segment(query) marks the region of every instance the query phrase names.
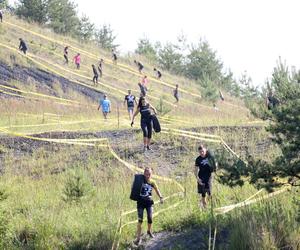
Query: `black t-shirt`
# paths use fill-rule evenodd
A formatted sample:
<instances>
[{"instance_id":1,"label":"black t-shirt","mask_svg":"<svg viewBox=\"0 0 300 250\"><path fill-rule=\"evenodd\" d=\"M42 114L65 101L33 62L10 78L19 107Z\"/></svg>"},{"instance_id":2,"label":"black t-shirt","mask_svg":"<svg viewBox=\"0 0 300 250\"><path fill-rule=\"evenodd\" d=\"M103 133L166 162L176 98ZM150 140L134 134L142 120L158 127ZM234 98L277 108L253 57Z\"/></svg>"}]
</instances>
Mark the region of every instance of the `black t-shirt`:
<instances>
[{"instance_id":1,"label":"black t-shirt","mask_svg":"<svg viewBox=\"0 0 300 250\"><path fill-rule=\"evenodd\" d=\"M151 105L147 104L144 106L140 106L140 109L141 119L145 119L147 120L151 118L151 113L150 106Z\"/></svg>"},{"instance_id":2,"label":"black t-shirt","mask_svg":"<svg viewBox=\"0 0 300 250\"><path fill-rule=\"evenodd\" d=\"M200 155L196 158L195 165L195 166L199 168L198 177L205 182L207 182L211 176L211 174L214 170L214 162L212 153L209 151L207 151L207 153L205 157L201 157Z\"/></svg>"},{"instance_id":3,"label":"black t-shirt","mask_svg":"<svg viewBox=\"0 0 300 250\"><path fill-rule=\"evenodd\" d=\"M135 97L134 95L127 95L126 94L125 99L127 102L127 106L130 107L134 107Z\"/></svg>"}]
</instances>

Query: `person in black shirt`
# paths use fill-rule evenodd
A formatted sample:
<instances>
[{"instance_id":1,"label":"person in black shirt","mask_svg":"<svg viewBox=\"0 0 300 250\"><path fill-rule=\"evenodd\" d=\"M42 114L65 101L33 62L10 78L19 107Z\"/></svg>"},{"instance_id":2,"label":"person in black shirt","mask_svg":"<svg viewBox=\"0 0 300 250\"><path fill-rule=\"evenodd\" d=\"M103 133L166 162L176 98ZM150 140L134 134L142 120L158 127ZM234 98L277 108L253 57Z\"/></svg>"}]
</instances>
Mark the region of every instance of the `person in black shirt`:
<instances>
[{"instance_id":1,"label":"person in black shirt","mask_svg":"<svg viewBox=\"0 0 300 250\"><path fill-rule=\"evenodd\" d=\"M0 12L0 20L2 24L3 19L3 15L1 11Z\"/></svg>"},{"instance_id":2,"label":"person in black shirt","mask_svg":"<svg viewBox=\"0 0 300 250\"><path fill-rule=\"evenodd\" d=\"M112 50L112 59L114 64L118 64L117 63L118 58L115 50L113 48Z\"/></svg>"},{"instance_id":3,"label":"person in black shirt","mask_svg":"<svg viewBox=\"0 0 300 250\"><path fill-rule=\"evenodd\" d=\"M178 84L176 84L176 86L174 90L173 89L173 94L176 100L176 103L178 103L179 99L178 86Z\"/></svg>"},{"instance_id":4,"label":"person in black shirt","mask_svg":"<svg viewBox=\"0 0 300 250\"><path fill-rule=\"evenodd\" d=\"M138 61L134 60L134 63L137 65L139 73L142 74L142 71L144 67L142 63Z\"/></svg>"},{"instance_id":5,"label":"person in black shirt","mask_svg":"<svg viewBox=\"0 0 300 250\"><path fill-rule=\"evenodd\" d=\"M96 68L94 64L92 66L94 77L93 78L93 82L94 84L98 83L98 73Z\"/></svg>"},{"instance_id":6,"label":"person in black shirt","mask_svg":"<svg viewBox=\"0 0 300 250\"><path fill-rule=\"evenodd\" d=\"M141 115L141 128L143 132L143 137L144 149L143 147L144 153L146 150L150 150L150 143L152 135L152 120L151 109L156 114L157 112L155 108L151 104L146 101L145 97L140 97L136 111L133 116L131 124L133 127L135 115L136 116L139 112Z\"/></svg>"},{"instance_id":7,"label":"person in black shirt","mask_svg":"<svg viewBox=\"0 0 300 250\"><path fill-rule=\"evenodd\" d=\"M146 92L147 92L146 88L143 84L139 83L138 84L138 85L140 89L140 95L141 97L145 97L146 96Z\"/></svg>"},{"instance_id":8,"label":"person in black shirt","mask_svg":"<svg viewBox=\"0 0 300 250\"><path fill-rule=\"evenodd\" d=\"M212 173L216 170L217 166L217 162L215 162L214 157L211 151L207 150L204 145L200 145L198 148L199 152L199 156L196 158L195 165L195 174L197 181L198 188L198 192L201 196L200 201L200 207L206 208L207 204L206 197L206 193L208 194L209 198L211 198L212 190L212 180L213 176Z\"/></svg>"},{"instance_id":9,"label":"person in black shirt","mask_svg":"<svg viewBox=\"0 0 300 250\"><path fill-rule=\"evenodd\" d=\"M135 96L131 94L131 90L128 90L128 95L126 95L124 101L124 105L127 101L127 107L129 115L130 120L132 120L133 114L133 112L135 104L137 104L136 98Z\"/></svg>"},{"instance_id":10,"label":"person in black shirt","mask_svg":"<svg viewBox=\"0 0 300 250\"><path fill-rule=\"evenodd\" d=\"M26 54L27 48L25 41L21 38L19 38L20 44L19 45L19 49L25 54Z\"/></svg>"},{"instance_id":11,"label":"person in black shirt","mask_svg":"<svg viewBox=\"0 0 300 250\"><path fill-rule=\"evenodd\" d=\"M155 68L153 69L156 74L158 79L160 79L162 76L161 72Z\"/></svg>"},{"instance_id":12,"label":"person in black shirt","mask_svg":"<svg viewBox=\"0 0 300 250\"><path fill-rule=\"evenodd\" d=\"M64 49L64 56L65 62L67 65L69 61L68 58L68 51L69 47L67 45Z\"/></svg>"}]
</instances>

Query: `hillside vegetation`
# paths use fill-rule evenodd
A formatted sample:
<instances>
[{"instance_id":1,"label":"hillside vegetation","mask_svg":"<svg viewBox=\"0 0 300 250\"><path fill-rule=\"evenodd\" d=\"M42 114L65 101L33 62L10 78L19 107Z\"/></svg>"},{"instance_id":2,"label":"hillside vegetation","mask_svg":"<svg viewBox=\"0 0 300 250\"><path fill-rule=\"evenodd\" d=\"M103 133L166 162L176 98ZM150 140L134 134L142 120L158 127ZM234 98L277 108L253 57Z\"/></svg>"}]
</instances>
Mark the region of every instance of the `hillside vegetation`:
<instances>
[{"instance_id":1,"label":"hillside vegetation","mask_svg":"<svg viewBox=\"0 0 300 250\"><path fill-rule=\"evenodd\" d=\"M254 120L242 100L232 97L222 88L225 101L219 100L216 104L217 109L203 97L203 90L197 82L165 72L161 81L152 76L153 65L146 63L144 72L149 78L148 100L157 108L163 132L154 135L151 152L142 153L142 134L137 125L131 130L127 111L123 104L124 96L129 88L139 97L137 84L143 75L139 74L133 63L134 58L147 63L147 59L139 56L124 56L119 58L117 65L112 63L110 51L101 50L92 43L80 41L54 33L50 30L33 23L28 23L13 16L6 15L4 22L0 24L0 144L0 249L195 249L300 249L299 187L284 184L280 189L273 186L271 194L259 188L247 171L255 172L249 156L255 155L255 160L271 162L281 153L280 146L273 144L271 136L265 129L261 121ZM164 204L155 203L154 218L154 231L157 237L151 240L144 235L141 246L134 246L132 242L136 228L136 203L128 199L133 176L147 166L154 169L154 177L164 196ZM207 210L200 210L193 169L199 143L206 143L215 153L220 165L214 181L213 199ZM104 92L111 99L113 109L106 121L97 110L98 102ZM71 60L69 65L64 64L63 47L70 45L70 60L78 52L82 57L81 69L77 70ZM100 57L104 59L104 75L96 86L92 81L92 64L98 64ZM29 49L26 56L17 50L20 36L26 41ZM172 94L175 84L179 84L180 100L177 105ZM285 174L279 181L283 183L288 178ZM270 170L271 179L265 178L265 182L272 181L273 176Z\"/></svg>"}]
</instances>

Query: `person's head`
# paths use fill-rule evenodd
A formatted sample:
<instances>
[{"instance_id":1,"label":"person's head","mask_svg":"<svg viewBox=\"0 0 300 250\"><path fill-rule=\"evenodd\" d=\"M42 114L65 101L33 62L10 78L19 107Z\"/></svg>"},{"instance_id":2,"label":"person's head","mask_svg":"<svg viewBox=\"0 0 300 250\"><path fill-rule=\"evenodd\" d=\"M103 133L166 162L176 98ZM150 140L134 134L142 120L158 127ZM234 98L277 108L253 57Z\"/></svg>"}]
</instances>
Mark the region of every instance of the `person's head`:
<instances>
[{"instance_id":1,"label":"person's head","mask_svg":"<svg viewBox=\"0 0 300 250\"><path fill-rule=\"evenodd\" d=\"M145 75L144 78L145 79L148 77Z\"/></svg>"},{"instance_id":2,"label":"person's head","mask_svg":"<svg viewBox=\"0 0 300 250\"><path fill-rule=\"evenodd\" d=\"M105 100L107 97L107 95L105 93L103 97L104 97Z\"/></svg>"},{"instance_id":3,"label":"person's head","mask_svg":"<svg viewBox=\"0 0 300 250\"><path fill-rule=\"evenodd\" d=\"M201 157L205 157L207 152L207 149L206 148L202 143L198 148L199 153Z\"/></svg>"},{"instance_id":4,"label":"person's head","mask_svg":"<svg viewBox=\"0 0 300 250\"><path fill-rule=\"evenodd\" d=\"M100 61L101 62L105 61L101 58Z\"/></svg>"},{"instance_id":5,"label":"person's head","mask_svg":"<svg viewBox=\"0 0 300 250\"><path fill-rule=\"evenodd\" d=\"M80 56L80 53L77 53L77 56Z\"/></svg>"},{"instance_id":6,"label":"person's head","mask_svg":"<svg viewBox=\"0 0 300 250\"><path fill-rule=\"evenodd\" d=\"M22 41L22 38L19 38L20 41Z\"/></svg>"},{"instance_id":7,"label":"person's head","mask_svg":"<svg viewBox=\"0 0 300 250\"><path fill-rule=\"evenodd\" d=\"M138 61L134 60L134 63L137 64L137 62Z\"/></svg>"},{"instance_id":8,"label":"person's head","mask_svg":"<svg viewBox=\"0 0 300 250\"><path fill-rule=\"evenodd\" d=\"M152 169L150 167L146 167L144 170L144 174L146 181L149 181L151 177L152 173Z\"/></svg>"},{"instance_id":9,"label":"person's head","mask_svg":"<svg viewBox=\"0 0 300 250\"><path fill-rule=\"evenodd\" d=\"M141 86L141 83L139 81L138 86Z\"/></svg>"},{"instance_id":10,"label":"person's head","mask_svg":"<svg viewBox=\"0 0 300 250\"><path fill-rule=\"evenodd\" d=\"M130 95L131 94L131 90L129 88L128 90L128 94Z\"/></svg>"},{"instance_id":11,"label":"person's head","mask_svg":"<svg viewBox=\"0 0 300 250\"><path fill-rule=\"evenodd\" d=\"M95 66L96 65L92 64L92 67L95 68Z\"/></svg>"},{"instance_id":12,"label":"person's head","mask_svg":"<svg viewBox=\"0 0 300 250\"><path fill-rule=\"evenodd\" d=\"M157 69L155 68L152 70L157 71Z\"/></svg>"},{"instance_id":13,"label":"person's head","mask_svg":"<svg viewBox=\"0 0 300 250\"><path fill-rule=\"evenodd\" d=\"M138 107L145 106L147 102L146 103L146 98L143 96L142 96L139 98Z\"/></svg>"},{"instance_id":14,"label":"person's head","mask_svg":"<svg viewBox=\"0 0 300 250\"><path fill-rule=\"evenodd\" d=\"M180 85L176 84L176 88L178 88L178 86Z\"/></svg>"}]
</instances>

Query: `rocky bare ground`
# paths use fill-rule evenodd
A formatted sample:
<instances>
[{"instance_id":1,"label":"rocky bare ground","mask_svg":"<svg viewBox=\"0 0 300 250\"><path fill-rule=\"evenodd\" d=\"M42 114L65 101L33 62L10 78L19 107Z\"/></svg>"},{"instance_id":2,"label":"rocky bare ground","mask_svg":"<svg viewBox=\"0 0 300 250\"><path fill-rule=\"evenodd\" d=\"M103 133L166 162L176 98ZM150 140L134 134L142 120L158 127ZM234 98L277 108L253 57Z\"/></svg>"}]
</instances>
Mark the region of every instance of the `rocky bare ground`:
<instances>
[{"instance_id":1,"label":"rocky bare ground","mask_svg":"<svg viewBox=\"0 0 300 250\"><path fill-rule=\"evenodd\" d=\"M15 87L12 81L17 81L25 85L35 85L38 92L45 93L57 97L61 97L57 91L57 87L56 84L59 84L61 89L64 94L69 90L75 91L89 98L94 101L96 101L99 99L99 95L102 95L102 92L91 89L77 84L67 79L50 73L43 70L31 67L31 68L20 66L16 64L12 67L0 61L0 84L5 85L11 87ZM10 95L7 95L0 92L0 96L11 97ZM20 98L18 97L12 97L15 98Z\"/></svg>"}]
</instances>

